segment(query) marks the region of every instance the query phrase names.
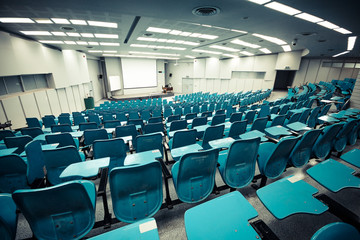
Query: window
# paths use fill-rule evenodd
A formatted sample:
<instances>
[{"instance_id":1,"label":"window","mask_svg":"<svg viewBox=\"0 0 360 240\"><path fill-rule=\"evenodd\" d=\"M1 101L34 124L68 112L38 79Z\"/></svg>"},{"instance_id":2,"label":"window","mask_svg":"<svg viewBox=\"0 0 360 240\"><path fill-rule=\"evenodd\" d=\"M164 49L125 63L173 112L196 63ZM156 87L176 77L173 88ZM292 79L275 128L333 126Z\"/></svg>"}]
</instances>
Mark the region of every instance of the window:
<instances>
[{"instance_id":1,"label":"window","mask_svg":"<svg viewBox=\"0 0 360 240\"><path fill-rule=\"evenodd\" d=\"M34 75L24 75L10 76L6 76L0 77L0 96L3 95L16 93L34 90L34 89L47 88L48 86L46 74L36 74Z\"/></svg>"}]
</instances>

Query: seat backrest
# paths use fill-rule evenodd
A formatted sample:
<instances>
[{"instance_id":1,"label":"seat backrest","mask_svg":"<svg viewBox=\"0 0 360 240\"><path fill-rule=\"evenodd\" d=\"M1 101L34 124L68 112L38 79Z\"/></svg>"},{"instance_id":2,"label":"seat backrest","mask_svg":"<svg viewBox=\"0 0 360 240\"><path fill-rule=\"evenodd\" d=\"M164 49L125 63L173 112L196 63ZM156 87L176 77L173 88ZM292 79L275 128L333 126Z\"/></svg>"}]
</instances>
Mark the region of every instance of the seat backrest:
<instances>
[{"instance_id":1,"label":"seat backrest","mask_svg":"<svg viewBox=\"0 0 360 240\"><path fill-rule=\"evenodd\" d=\"M118 112L120 113L116 113L116 119L122 121L120 122L124 121L127 121L128 119L124 112Z\"/></svg>"},{"instance_id":2,"label":"seat backrest","mask_svg":"<svg viewBox=\"0 0 360 240\"><path fill-rule=\"evenodd\" d=\"M4 194L0 194L0 204L1 208L0 215L0 236L5 240L10 240L15 239L16 235L17 223L17 214L16 212L17 208L12 198L11 194L3 193Z\"/></svg>"},{"instance_id":3,"label":"seat backrest","mask_svg":"<svg viewBox=\"0 0 360 240\"><path fill-rule=\"evenodd\" d=\"M277 114L280 108L279 106L273 106L272 108L271 106L270 113L271 114Z\"/></svg>"},{"instance_id":4,"label":"seat backrest","mask_svg":"<svg viewBox=\"0 0 360 240\"><path fill-rule=\"evenodd\" d=\"M285 137L280 140L272 150L273 151L269 150L268 154L268 158L265 160L265 164L259 164L259 168L261 173L267 177L270 178L275 178L281 175L284 171L288 162L290 155L291 152L293 148L297 142L299 140L300 136L296 137ZM268 143L264 143L265 147Z\"/></svg>"},{"instance_id":5,"label":"seat backrest","mask_svg":"<svg viewBox=\"0 0 360 240\"><path fill-rule=\"evenodd\" d=\"M5 137L4 140L4 142L7 148L12 148L17 147L18 149L13 153L20 154L24 151L25 147L25 145L31 141L32 141L32 139L31 137L27 135L22 135L24 136Z\"/></svg>"},{"instance_id":6,"label":"seat backrest","mask_svg":"<svg viewBox=\"0 0 360 240\"><path fill-rule=\"evenodd\" d=\"M174 109L174 115L178 115L181 116L182 114L182 108L180 107L178 107Z\"/></svg>"},{"instance_id":7,"label":"seat backrest","mask_svg":"<svg viewBox=\"0 0 360 240\"><path fill-rule=\"evenodd\" d=\"M281 127L284 123L286 118L286 115L279 115L277 116L273 119L271 123L271 127L274 126L280 125Z\"/></svg>"},{"instance_id":8,"label":"seat backrest","mask_svg":"<svg viewBox=\"0 0 360 240\"><path fill-rule=\"evenodd\" d=\"M318 120L317 119L319 113L321 109L320 105L319 107L315 107L315 108L311 110L311 112L307 121L307 125L312 128L314 128L315 127Z\"/></svg>"},{"instance_id":9,"label":"seat backrest","mask_svg":"<svg viewBox=\"0 0 360 240\"><path fill-rule=\"evenodd\" d=\"M270 106L268 105L262 105L257 117L258 118L268 117L270 114Z\"/></svg>"},{"instance_id":10,"label":"seat backrest","mask_svg":"<svg viewBox=\"0 0 360 240\"><path fill-rule=\"evenodd\" d=\"M242 112L233 112L230 117L230 120L228 120L232 123L236 121L241 121L242 117Z\"/></svg>"},{"instance_id":11,"label":"seat backrest","mask_svg":"<svg viewBox=\"0 0 360 240\"><path fill-rule=\"evenodd\" d=\"M73 116L74 125L78 126L80 123L85 123L86 121L84 117L85 116L79 115L77 116Z\"/></svg>"},{"instance_id":12,"label":"seat backrest","mask_svg":"<svg viewBox=\"0 0 360 240\"><path fill-rule=\"evenodd\" d=\"M142 119L129 119L127 123L127 125L133 125L131 124L136 125L140 125L143 130L144 126L144 123Z\"/></svg>"},{"instance_id":13,"label":"seat backrest","mask_svg":"<svg viewBox=\"0 0 360 240\"><path fill-rule=\"evenodd\" d=\"M26 121L29 128L32 127L37 127L42 128L42 126L39 121L36 117L31 117L33 118L26 118Z\"/></svg>"},{"instance_id":14,"label":"seat backrest","mask_svg":"<svg viewBox=\"0 0 360 240\"><path fill-rule=\"evenodd\" d=\"M36 180L40 180L43 179L45 175L44 170L44 158L41 146L42 141L36 140L28 143L25 147L26 156L27 160L27 176L28 182L31 186Z\"/></svg>"},{"instance_id":15,"label":"seat backrest","mask_svg":"<svg viewBox=\"0 0 360 240\"><path fill-rule=\"evenodd\" d=\"M224 114L220 114L222 115L217 115L213 116L211 123L211 126L213 126L224 123L226 118L226 115Z\"/></svg>"},{"instance_id":16,"label":"seat backrest","mask_svg":"<svg viewBox=\"0 0 360 240\"><path fill-rule=\"evenodd\" d=\"M192 112L195 113L199 113L200 111L200 109L198 105L194 105L196 106L193 106Z\"/></svg>"},{"instance_id":17,"label":"seat backrest","mask_svg":"<svg viewBox=\"0 0 360 240\"><path fill-rule=\"evenodd\" d=\"M164 111L163 116L166 120L169 116L173 115L172 109L170 108L165 108Z\"/></svg>"},{"instance_id":18,"label":"seat backrest","mask_svg":"<svg viewBox=\"0 0 360 240\"><path fill-rule=\"evenodd\" d=\"M52 125L56 125L55 121L53 117L47 116L49 117L44 117L42 118L43 124L45 128L50 128Z\"/></svg>"},{"instance_id":19,"label":"seat backrest","mask_svg":"<svg viewBox=\"0 0 360 240\"><path fill-rule=\"evenodd\" d=\"M238 139L239 135L240 135L246 132L247 122L246 120L242 121L236 121L231 124L229 132L228 137L237 137Z\"/></svg>"},{"instance_id":20,"label":"seat backrest","mask_svg":"<svg viewBox=\"0 0 360 240\"><path fill-rule=\"evenodd\" d=\"M255 172L255 168L260 140L260 138L255 138L251 139L243 140L239 139L232 143L229 149L226 160L225 165L218 167L223 169L221 176L227 185L233 188L240 188L248 185L252 180L254 176Z\"/></svg>"},{"instance_id":21,"label":"seat backrest","mask_svg":"<svg viewBox=\"0 0 360 240\"><path fill-rule=\"evenodd\" d=\"M162 113L161 109L154 109L152 112L152 117L162 117Z\"/></svg>"},{"instance_id":22,"label":"seat backrest","mask_svg":"<svg viewBox=\"0 0 360 240\"><path fill-rule=\"evenodd\" d=\"M88 129L98 129L98 125L94 122L84 122L79 124L79 129L80 131L84 131Z\"/></svg>"},{"instance_id":23,"label":"seat backrest","mask_svg":"<svg viewBox=\"0 0 360 240\"><path fill-rule=\"evenodd\" d=\"M307 131L301 138L294 147L290 155L290 162L296 167L300 167L306 164L309 160L312 154L312 149L317 139L320 135L322 131L321 129L312 129L314 130Z\"/></svg>"},{"instance_id":24,"label":"seat backrest","mask_svg":"<svg viewBox=\"0 0 360 240\"><path fill-rule=\"evenodd\" d=\"M33 128L23 128L20 130L22 135L28 135L33 138L37 137L39 135L43 134L43 130L42 132L41 128L35 127Z\"/></svg>"},{"instance_id":25,"label":"seat backrest","mask_svg":"<svg viewBox=\"0 0 360 240\"><path fill-rule=\"evenodd\" d=\"M326 104L322 109L319 114L318 117L325 115L326 115L329 110L331 106L331 104Z\"/></svg>"},{"instance_id":26,"label":"seat backrest","mask_svg":"<svg viewBox=\"0 0 360 240\"><path fill-rule=\"evenodd\" d=\"M6 137L13 137L15 136L14 132L13 132L10 130L0 130L0 141L4 139Z\"/></svg>"},{"instance_id":27,"label":"seat backrest","mask_svg":"<svg viewBox=\"0 0 360 240\"><path fill-rule=\"evenodd\" d=\"M311 109L307 109L303 111L300 116L298 120L298 122L300 122L306 124L308 118L311 112Z\"/></svg>"},{"instance_id":28,"label":"seat backrest","mask_svg":"<svg viewBox=\"0 0 360 240\"><path fill-rule=\"evenodd\" d=\"M172 121L170 125L169 131L174 131L184 129L188 128L187 127L187 121L185 120L174 120L176 121Z\"/></svg>"},{"instance_id":29,"label":"seat backrest","mask_svg":"<svg viewBox=\"0 0 360 240\"><path fill-rule=\"evenodd\" d=\"M129 114L129 119L139 119L140 117L138 112L136 111L130 111Z\"/></svg>"},{"instance_id":30,"label":"seat backrest","mask_svg":"<svg viewBox=\"0 0 360 240\"><path fill-rule=\"evenodd\" d=\"M70 125L68 124L61 124L59 125L52 125L51 127L51 131L52 133L61 132L61 133L72 132L72 129Z\"/></svg>"},{"instance_id":31,"label":"seat backrest","mask_svg":"<svg viewBox=\"0 0 360 240\"><path fill-rule=\"evenodd\" d=\"M193 203L201 201L208 197L212 191L214 186L215 177L217 161L218 157L218 149L209 149L211 150L199 151L201 152L188 153L182 156L179 161L175 163L172 169L173 175L174 185L178 196L181 201L189 203ZM174 176L174 171L177 173Z\"/></svg>"},{"instance_id":32,"label":"seat backrest","mask_svg":"<svg viewBox=\"0 0 360 240\"><path fill-rule=\"evenodd\" d=\"M151 117L150 110L143 110L141 113L141 118L146 121L148 121Z\"/></svg>"},{"instance_id":33,"label":"seat backrest","mask_svg":"<svg viewBox=\"0 0 360 240\"><path fill-rule=\"evenodd\" d=\"M267 117L264 117L260 118L256 118L251 127L251 130L257 130L263 132L266 127L266 126L268 119Z\"/></svg>"},{"instance_id":34,"label":"seat backrest","mask_svg":"<svg viewBox=\"0 0 360 240\"><path fill-rule=\"evenodd\" d=\"M190 129L192 130L184 130L176 131L172 139L172 143L169 147L172 149L189 145L194 144L196 143L196 139L197 131L194 129Z\"/></svg>"},{"instance_id":35,"label":"seat backrest","mask_svg":"<svg viewBox=\"0 0 360 240\"><path fill-rule=\"evenodd\" d=\"M58 115L58 123L61 124L67 124L72 125L72 123L69 116L64 115L60 115L59 117ZM89 117L90 119L90 116Z\"/></svg>"},{"instance_id":36,"label":"seat backrest","mask_svg":"<svg viewBox=\"0 0 360 240\"><path fill-rule=\"evenodd\" d=\"M215 115L218 115L225 114L226 110L225 112L225 109L218 109L217 111L216 109Z\"/></svg>"},{"instance_id":37,"label":"seat backrest","mask_svg":"<svg viewBox=\"0 0 360 240\"><path fill-rule=\"evenodd\" d=\"M147 134L159 132L164 132L164 124L161 122L157 122L159 123L149 123L144 126L144 130L145 134Z\"/></svg>"},{"instance_id":38,"label":"seat backrest","mask_svg":"<svg viewBox=\"0 0 360 240\"><path fill-rule=\"evenodd\" d=\"M43 150L44 161L46 169L46 175L47 179L50 183L50 184L54 185L67 181L60 178L59 177L63 170L68 166L73 163L81 162L82 161L78 151L75 147L71 146L70 146L58 148L55 149Z\"/></svg>"},{"instance_id":39,"label":"seat backrest","mask_svg":"<svg viewBox=\"0 0 360 240\"><path fill-rule=\"evenodd\" d=\"M88 115L88 121L94 123L96 123L97 127L98 126L101 124L100 119L100 117L96 114L90 114L92 115ZM79 123L79 127L80 129L80 125Z\"/></svg>"},{"instance_id":40,"label":"seat backrest","mask_svg":"<svg viewBox=\"0 0 360 240\"><path fill-rule=\"evenodd\" d=\"M138 143L136 143L137 149L136 147L136 152L142 152L147 151L154 150L158 149L163 155L163 138L161 133L151 133L153 134L149 134L139 135L137 136L135 141Z\"/></svg>"},{"instance_id":41,"label":"seat backrest","mask_svg":"<svg viewBox=\"0 0 360 240\"><path fill-rule=\"evenodd\" d=\"M348 239L360 239L360 234L358 230L353 226L347 223L341 222L334 222L336 223L331 223L326 225L320 229L312 236L311 240L329 240Z\"/></svg>"},{"instance_id":42,"label":"seat backrest","mask_svg":"<svg viewBox=\"0 0 360 240\"><path fill-rule=\"evenodd\" d=\"M342 152L345 148L348 141L354 129L357 124L358 119L352 119L352 120L345 122L344 126L341 129L336 136L335 142L334 145L334 149L339 152Z\"/></svg>"},{"instance_id":43,"label":"seat backrest","mask_svg":"<svg viewBox=\"0 0 360 240\"><path fill-rule=\"evenodd\" d=\"M121 125L121 124L120 120L112 120L110 121L104 121L104 128L114 128Z\"/></svg>"},{"instance_id":44,"label":"seat backrest","mask_svg":"<svg viewBox=\"0 0 360 240\"><path fill-rule=\"evenodd\" d=\"M256 112L255 110L252 110L248 111L245 115L244 120L247 120L247 123L250 124L254 121L255 116Z\"/></svg>"},{"instance_id":45,"label":"seat backrest","mask_svg":"<svg viewBox=\"0 0 360 240\"><path fill-rule=\"evenodd\" d=\"M290 107L290 105L286 104L284 105L280 108L278 115L279 113L279 115L283 115L287 114L288 111Z\"/></svg>"},{"instance_id":46,"label":"seat backrest","mask_svg":"<svg viewBox=\"0 0 360 240\"><path fill-rule=\"evenodd\" d=\"M116 139L99 140L95 140L93 144L94 159L96 159L106 157L110 157L110 163L109 168L111 169L114 167L124 166L124 160L126 156L126 146L123 139L119 138L114 138Z\"/></svg>"},{"instance_id":47,"label":"seat backrest","mask_svg":"<svg viewBox=\"0 0 360 240\"><path fill-rule=\"evenodd\" d=\"M160 116L158 117L153 117L149 118L148 123L157 123L162 122L162 117Z\"/></svg>"},{"instance_id":48,"label":"seat backrest","mask_svg":"<svg viewBox=\"0 0 360 240\"><path fill-rule=\"evenodd\" d=\"M46 141L48 144L52 144L56 143L60 144L57 147L73 146L77 148L78 147L75 142L75 141L71 135L72 134L66 133L59 133L57 134L50 134L45 136Z\"/></svg>"},{"instance_id":49,"label":"seat backrest","mask_svg":"<svg viewBox=\"0 0 360 240\"><path fill-rule=\"evenodd\" d=\"M162 188L162 171L160 163L157 161L153 161L144 164L140 164L120 167L115 168L111 170L109 178L112 202L114 213L117 219L124 222L135 222L142 219L153 216L160 208L162 204L163 189Z\"/></svg>"},{"instance_id":50,"label":"seat backrest","mask_svg":"<svg viewBox=\"0 0 360 240\"><path fill-rule=\"evenodd\" d=\"M104 139L108 139L109 138L106 130L104 129L88 129L84 131L84 144L87 145L91 145L96 140Z\"/></svg>"},{"instance_id":51,"label":"seat backrest","mask_svg":"<svg viewBox=\"0 0 360 240\"><path fill-rule=\"evenodd\" d=\"M197 117L193 119L191 126L191 128L193 128L197 126L207 125L205 124L207 124L207 117Z\"/></svg>"},{"instance_id":52,"label":"seat backrest","mask_svg":"<svg viewBox=\"0 0 360 240\"><path fill-rule=\"evenodd\" d=\"M29 188L27 181L27 166L25 162L19 155L15 154L9 154L11 155L0 156L0 192L7 193L11 193L18 189L24 189Z\"/></svg>"},{"instance_id":53,"label":"seat backrest","mask_svg":"<svg viewBox=\"0 0 360 240\"><path fill-rule=\"evenodd\" d=\"M102 122L103 121L104 122L105 121L109 121L114 120L113 115L109 113L105 113L107 114L103 114Z\"/></svg>"},{"instance_id":54,"label":"seat backrest","mask_svg":"<svg viewBox=\"0 0 360 240\"><path fill-rule=\"evenodd\" d=\"M288 122L286 123L289 124L290 124L298 121L300 117L301 113L295 113L293 114L292 114Z\"/></svg>"},{"instance_id":55,"label":"seat backrest","mask_svg":"<svg viewBox=\"0 0 360 240\"><path fill-rule=\"evenodd\" d=\"M185 120L188 120L193 119L197 117L197 114L195 113L189 113L185 115Z\"/></svg>"},{"instance_id":56,"label":"seat backrest","mask_svg":"<svg viewBox=\"0 0 360 240\"><path fill-rule=\"evenodd\" d=\"M71 181L55 186L41 189L21 190L14 192L13 199L25 217L29 224L33 233L37 239L79 239L86 235L92 228L95 222L95 211L96 191L94 183L86 180ZM41 203L38 202L41 198Z\"/></svg>"},{"instance_id":57,"label":"seat backrest","mask_svg":"<svg viewBox=\"0 0 360 240\"><path fill-rule=\"evenodd\" d=\"M333 146L335 138L338 133L342 127L343 127L344 123L337 123L323 128L321 135L318 138L313 147L313 151L314 155L318 158L323 159L329 154Z\"/></svg>"},{"instance_id":58,"label":"seat backrest","mask_svg":"<svg viewBox=\"0 0 360 240\"><path fill-rule=\"evenodd\" d=\"M225 127L222 123L222 125L212 126L209 127L205 130L203 139L202 146L204 149L208 149L211 148L208 143L210 141L223 138L224 128Z\"/></svg>"}]
</instances>

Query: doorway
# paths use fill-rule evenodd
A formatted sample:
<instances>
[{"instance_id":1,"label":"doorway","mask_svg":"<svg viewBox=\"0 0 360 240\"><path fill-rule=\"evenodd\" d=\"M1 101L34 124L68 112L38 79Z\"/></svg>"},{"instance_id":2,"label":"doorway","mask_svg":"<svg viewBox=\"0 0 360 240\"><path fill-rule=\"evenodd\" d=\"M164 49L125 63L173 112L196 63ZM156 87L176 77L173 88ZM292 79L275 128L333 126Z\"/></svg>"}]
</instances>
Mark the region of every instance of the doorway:
<instances>
[{"instance_id":1,"label":"doorway","mask_svg":"<svg viewBox=\"0 0 360 240\"><path fill-rule=\"evenodd\" d=\"M287 90L289 85L290 88L291 87L293 83L296 71L282 70L277 70L275 81L273 89L276 90Z\"/></svg>"}]
</instances>

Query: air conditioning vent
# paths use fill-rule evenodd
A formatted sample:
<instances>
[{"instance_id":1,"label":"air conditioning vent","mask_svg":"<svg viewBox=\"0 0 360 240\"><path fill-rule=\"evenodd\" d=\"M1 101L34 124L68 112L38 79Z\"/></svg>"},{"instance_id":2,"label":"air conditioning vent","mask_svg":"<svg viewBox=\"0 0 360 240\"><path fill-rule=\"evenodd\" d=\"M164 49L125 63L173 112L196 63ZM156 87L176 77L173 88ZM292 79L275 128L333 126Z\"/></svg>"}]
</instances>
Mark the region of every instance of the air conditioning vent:
<instances>
[{"instance_id":1,"label":"air conditioning vent","mask_svg":"<svg viewBox=\"0 0 360 240\"><path fill-rule=\"evenodd\" d=\"M192 13L197 16L213 16L219 13L220 13L220 9L218 7L210 6L203 6L201 7L197 7L192 10Z\"/></svg>"}]
</instances>

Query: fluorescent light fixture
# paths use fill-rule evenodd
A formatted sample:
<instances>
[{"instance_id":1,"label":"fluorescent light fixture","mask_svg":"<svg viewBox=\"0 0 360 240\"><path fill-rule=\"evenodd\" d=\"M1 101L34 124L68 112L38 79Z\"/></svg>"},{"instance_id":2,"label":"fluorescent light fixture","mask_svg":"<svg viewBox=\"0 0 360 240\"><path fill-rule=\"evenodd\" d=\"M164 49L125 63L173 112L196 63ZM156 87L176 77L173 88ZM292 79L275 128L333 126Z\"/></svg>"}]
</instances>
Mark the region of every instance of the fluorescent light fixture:
<instances>
[{"instance_id":1,"label":"fluorescent light fixture","mask_svg":"<svg viewBox=\"0 0 360 240\"><path fill-rule=\"evenodd\" d=\"M322 21L324 22L318 22L317 24L321 25L321 26L331 29L339 28L340 27L332 23L327 21Z\"/></svg>"},{"instance_id":2,"label":"fluorescent light fixture","mask_svg":"<svg viewBox=\"0 0 360 240\"><path fill-rule=\"evenodd\" d=\"M175 43L177 41L173 39L169 39L168 38L167 43Z\"/></svg>"},{"instance_id":3,"label":"fluorescent light fixture","mask_svg":"<svg viewBox=\"0 0 360 240\"><path fill-rule=\"evenodd\" d=\"M347 50L350 51L353 49L357 38L356 36L350 36L352 37L348 37L348 43Z\"/></svg>"},{"instance_id":4,"label":"fluorescent light fixture","mask_svg":"<svg viewBox=\"0 0 360 240\"><path fill-rule=\"evenodd\" d=\"M110 22L94 21L87 21L90 26L106 27L111 28L116 28L119 26L117 25L119 24Z\"/></svg>"},{"instance_id":5,"label":"fluorescent light fixture","mask_svg":"<svg viewBox=\"0 0 360 240\"><path fill-rule=\"evenodd\" d=\"M157 42L166 42L168 40L166 39L157 39ZM138 38L137 40L139 40Z\"/></svg>"},{"instance_id":6,"label":"fluorescent light fixture","mask_svg":"<svg viewBox=\"0 0 360 240\"><path fill-rule=\"evenodd\" d=\"M0 22L5 23L34 23L34 21L29 18L13 18L9 17L11 18L0 18Z\"/></svg>"},{"instance_id":7,"label":"fluorescent light fixture","mask_svg":"<svg viewBox=\"0 0 360 240\"><path fill-rule=\"evenodd\" d=\"M239 57L237 55L227 54L223 54L223 56L232 57L232 58Z\"/></svg>"},{"instance_id":8,"label":"fluorescent light fixture","mask_svg":"<svg viewBox=\"0 0 360 240\"><path fill-rule=\"evenodd\" d=\"M233 29L230 30L234 32L242 33L246 34L248 32L239 30Z\"/></svg>"},{"instance_id":9,"label":"fluorescent light fixture","mask_svg":"<svg viewBox=\"0 0 360 240\"><path fill-rule=\"evenodd\" d=\"M175 43L178 44L183 44L185 42L182 40L176 40Z\"/></svg>"},{"instance_id":10,"label":"fluorescent light fixture","mask_svg":"<svg viewBox=\"0 0 360 240\"><path fill-rule=\"evenodd\" d=\"M259 48L262 47L256 44L252 44L238 39L234 39L236 40L231 41L231 43L240 45L252 48Z\"/></svg>"},{"instance_id":11,"label":"fluorescent light fixture","mask_svg":"<svg viewBox=\"0 0 360 240\"><path fill-rule=\"evenodd\" d=\"M47 44L64 44L64 42L63 41L51 40L39 40L39 42Z\"/></svg>"},{"instance_id":12,"label":"fluorescent light fixture","mask_svg":"<svg viewBox=\"0 0 360 240\"><path fill-rule=\"evenodd\" d=\"M324 21L324 20L320 18L310 14L306 13L301 13L297 15L294 16L296 17L310 22L315 23L319 22Z\"/></svg>"},{"instance_id":13,"label":"fluorescent light fixture","mask_svg":"<svg viewBox=\"0 0 360 240\"><path fill-rule=\"evenodd\" d=\"M237 52L241 50L237 49L236 49L228 47L221 46L217 45L211 45L210 48L213 48L227 51L232 52Z\"/></svg>"},{"instance_id":14,"label":"fluorescent light fixture","mask_svg":"<svg viewBox=\"0 0 360 240\"><path fill-rule=\"evenodd\" d=\"M351 51L346 51L342 52L338 54L331 56L333 57L337 57L348 53Z\"/></svg>"},{"instance_id":15,"label":"fluorescent light fixture","mask_svg":"<svg viewBox=\"0 0 360 240\"><path fill-rule=\"evenodd\" d=\"M78 33L71 32L67 32L66 34L71 37L80 37L80 34Z\"/></svg>"},{"instance_id":16,"label":"fluorescent light fixture","mask_svg":"<svg viewBox=\"0 0 360 240\"><path fill-rule=\"evenodd\" d=\"M19 31L22 33L26 35L30 35L43 36L51 36L52 34L50 32L46 31Z\"/></svg>"},{"instance_id":17,"label":"fluorescent light fixture","mask_svg":"<svg viewBox=\"0 0 360 240\"><path fill-rule=\"evenodd\" d=\"M186 59L187 58L195 59L196 57L188 55L185 55Z\"/></svg>"},{"instance_id":18,"label":"fluorescent light fixture","mask_svg":"<svg viewBox=\"0 0 360 240\"><path fill-rule=\"evenodd\" d=\"M101 53L104 51L98 50L90 50L87 52L92 53Z\"/></svg>"},{"instance_id":19,"label":"fluorescent light fixture","mask_svg":"<svg viewBox=\"0 0 360 240\"><path fill-rule=\"evenodd\" d=\"M174 54L162 53L146 52L133 51L129 51L129 54L138 54L153 55L157 55L172 56L180 56L180 54Z\"/></svg>"},{"instance_id":20,"label":"fluorescent light fixture","mask_svg":"<svg viewBox=\"0 0 360 240\"><path fill-rule=\"evenodd\" d=\"M193 33L189 32L184 32L180 33L180 36L185 36L186 37L191 35Z\"/></svg>"},{"instance_id":21,"label":"fluorescent light fixture","mask_svg":"<svg viewBox=\"0 0 360 240\"><path fill-rule=\"evenodd\" d=\"M222 27L214 26L212 27L218 29L219 29L227 31L231 30L230 29Z\"/></svg>"},{"instance_id":22,"label":"fluorescent light fixture","mask_svg":"<svg viewBox=\"0 0 360 240\"><path fill-rule=\"evenodd\" d=\"M246 51L241 51L240 53L244 55L251 56L255 55L254 54Z\"/></svg>"},{"instance_id":23,"label":"fluorescent light fixture","mask_svg":"<svg viewBox=\"0 0 360 240\"><path fill-rule=\"evenodd\" d=\"M284 45L282 46L281 46L285 52L287 52L291 51L291 49L290 45Z\"/></svg>"},{"instance_id":24,"label":"fluorescent light fixture","mask_svg":"<svg viewBox=\"0 0 360 240\"><path fill-rule=\"evenodd\" d=\"M131 58L138 58L155 59L161 59L176 60L180 58L177 58L170 57L154 56L148 56L134 55L130 55L119 54L115 55L111 55L116 57ZM103 56L105 55L104 53Z\"/></svg>"},{"instance_id":25,"label":"fluorescent light fixture","mask_svg":"<svg viewBox=\"0 0 360 240\"><path fill-rule=\"evenodd\" d=\"M187 41L184 41L183 44L193 46L197 46L201 44L199 43Z\"/></svg>"},{"instance_id":26,"label":"fluorescent light fixture","mask_svg":"<svg viewBox=\"0 0 360 240\"><path fill-rule=\"evenodd\" d=\"M268 54L273 53L271 51L266 48L265 48L258 49L264 53Z\"/></svg>"},{"instance_id":27,"label":"fluorescent light fixture","mask_svg":"<svg viewBox=\"0 0 360 240\"><path fill-rule=\"evenodd\" d=\"M181 50L186 50L186 48L174 47L169 48L172 50L178 50L183 51Z\"/></svg>"},{"instance_id":28,"label":"fluorescent light fixture","mask_svg":"<svg viewBox=\"0 0 360 240\"><path fill-rule=\"evenodd\" d=\"M91 33L80 33L82 37L90 38L94 38L94 35Z\"/></svg>"},{"instance_id":29,"label":"fluorescent light fixture","mask_svg":"<svg viewBox=\"0 0 360 240\"><path fill-rule=\"evenodd\" d=\"M198 49L194 49L191 51L195 52L204 53L215 54L219 55L223 53L221 52L211 51Z\"/></svg>"},{"instance_id":30,"label":"fluorescent light fixture","mask_svg":"<svg viewBox=\"0 0 360 240\"><path fill-rule=\"evenodd\" d=\"M266 3L272 1L270 0L247 0L249 1L257 4L262 5Z\"/></svg>"},{"instance_id":31,"label":"fluorescent light fixture","mask_svg":"<svg viewBox=\"0 0 360 240\"><path fill-rule=\"evenodd\" d=\"M211 28L213 26L210 25L202 24L203 27L206 27Z\"/></svg>"},{"instance_id":32,"label":"fluorescent light fixture","mask_svg":"<svg viewBox=\"0 0 360 240\"><path fill-rule=\"evenodd\" d=\"M70 21L72 24L79 25L87 25L86 21L84 20L76 20L70 19Z\"/></svg>"},{"instance_id":33,"label":"fluorescent light fixture","mask_svg":"<svg viewBox=\"0 0 360 240\"><path fill-rule=\"evenodd\" d=\"M178 35L182 33L182 31L176 30L172 30L168 33L174 35Z\"/></svg>"},{"instance_id":34,"label":"fluorescent light fixture","mask_svg":"<svg viewBox=\"0 0 360 240\"><path fill-rule=\"evenodd\" d=\"M74 41L65 41L64 40L65 44L72 45L76 45L76 42Z\"/></svg>"},{"instance_id":35,"label":"fluorescent light fixture","mask_svg":"<svg viewBox=\"0 0 360 240\"><path fill-rule=\"evenodd\" d=\"M51 18L52 21L57 24L70 24L70 23L67 19L59 18Z\"/></svg>"},{"instance_id":36,"label":"fluorescent light fixture","mask_svg":"<svg viewBox=\"0 0 360 240\"><path fill-rule=\"evenodd\" d=\"M143 37L138 37L137 40L142 41L149 41L154 42L158 40L157 38Z\"/></svg>"},{"instance_id":37,"label":"fluorescent light fixture","mask_svg":"<svg viewBox=\"0 0 360 240\"><path fill-rule=\"evenodd\" d=\"M118 39L118 35L116 34L95 34L97 33L94 34L96 38L105 38Z\"/></svg>"},{"instance_id":38,"label":"fluorescent light fixture","mask_svg":"<svg viewBox=\"0 0 360 240\"><path fill-rule=\"evenodd\" d=\"M146 31L152 32L163 33L168 33L172 30L168 29L153 27L149 27Z\"/></svg>"},{"instance_id":39,"label":"fluorescent light fixture","mask_svg":"<svg viewBox=\"0 0 360 240\"><path fill-rule=\"evenodd\" d=\"M339 32L343 34L351 34L352 32L346 29L342 28L338 28L336 29L332 29L335 31Z\"/></svg>"},{"instance_id":40,"label":"fluorescent light fixture","mask_svg":"<svg viewBox=\"0 0 360 240\"><path fill-rule=\"evenodd\" d=\"M289 15L293 15L301 13L302 12L298 10L289 6L276 2L272 2L265 5L264 6L272 9Z\"/></svg>"},{"instance_id":41,"label":"fluorescent light fixture","mask_svg":"<svg viewBox=\"0 0 360 240\"><path fill-rule=\"evenodd\" d=\"M193 33L188 36L190 37L199 37L203 34L197 33Z\"/></svg>"},{"instance_id":42,"label":"fluorescent light fixture","mask_svg":"<svg viewBox=\"0 0 360 240\"><path fill-rule=\"evenodd\" d=\"M36 23L43 24L53 24L53 23L50 19L44 18L34 18L32 19L36 21Z\"/></svg>"},{"instance_id":43,"label":"fluorescent light fixture","mask_svg":"<svg viewBox=\"0 0 360 240\"><path fill-rule=\"evenodd\" d=\"M89 45L94 46L98 46L100 44L97 42L88 42Z\"/></svg>"},{"instance_id":44,"label":"fluorescent light fixture","mask_svg":"<svg viewBox=\"0 0 360 240\"><path fill-rule=\"evenodd\" d=\"M148 45L140 44L131 44L130 47L137 47L146 48L147 46Z\"/></svg>"},{"instance_id":45,"label":"fluorescent light fixture","mask_svg":"<svg viewBox=\"0 0 360 240\"><path fill-rule=\"evenodd\" d=\"M79 45L88 45L88 43L84 41L77 41L76 43Z\"/></svg>"},{"instance_id":46,"label":"fluorescent light fixture","mask_svg":"<svg viewBox=\"0 0 360 240\"><path fill-rule=\"evenodd\" d=\"M283 45L287 44L286 42L280 39L273 37L259 34L255 33L251 35L253 35L253 36L261 38L270 42L274 43L278 45Z\"/></svg>"},{"instance_id":47,"label":"fluorescent light fixture","mask_svg":"<svg viewBox=\"0 0 360 240\"><path fill-rule=\"evenodd\" d=\"M68 36L63 32L50 32L55 36Z\"/></svg>"},{"instance_id":48,"label":"fluorescent light fixture","mask_svg":"<svg viewBox=\"0 0 360 240\"><path fill-rule=\"evenodd\" d=\"M102 56L112 57L116 57L115 54L103 54Z\"/></svg>"},{"instance_id":49,"label":"fluorescent light fixture","mask_svg":"<svg viewBox=\"0 0 360 240\"><path fill-rule=\"evenodd\" d=\"M212 35L203 34L198 37L200 38L212 40L218 38L218 36Z\"/></svg>"},{"instance_id":50,"label":"fluorescent light fixture","mask_svg":"<svg viewBox=\"0 0 360 240\"><path fill-rule=\"evenodd\" d=\"M117 53L117 51L113 50L106 50L102 52L106 53Z\"/></svg>"},{"instance_id":51,"label":"fluorescent light fixture","mask_svg":"<svg viewBox=\"0 0 360 240\"><path fill-rule=\"evenodd\" d=\"M100 45L105 46L120 46L120 44L118 43L102 42L100 42Z\"/></svg>"}]
</instances>

